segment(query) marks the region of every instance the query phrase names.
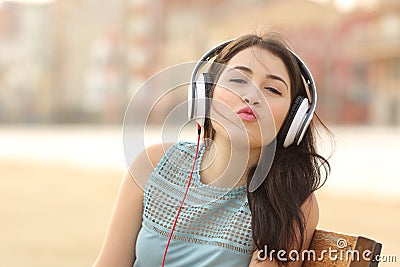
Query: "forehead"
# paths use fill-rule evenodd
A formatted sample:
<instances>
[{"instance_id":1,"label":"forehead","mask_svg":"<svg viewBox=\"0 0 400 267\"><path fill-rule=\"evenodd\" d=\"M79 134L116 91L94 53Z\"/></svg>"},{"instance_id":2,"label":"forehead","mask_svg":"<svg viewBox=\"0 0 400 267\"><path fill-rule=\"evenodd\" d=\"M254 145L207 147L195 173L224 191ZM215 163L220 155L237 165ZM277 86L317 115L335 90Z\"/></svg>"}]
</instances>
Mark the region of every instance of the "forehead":
<instances>
[{"instance_id":1,"label":"forehead","mask_svg":"<svg viewBox=\"0 0 400 267\"><path fill-rule=\"evenodd\" d=\"M227 65L231 67L239 66L245 66L251 69L253 72L263 74L273 74L278 75L285 79L285 81L289 82L289 76L286 67L281 59L270 52L269 51L259 47L251 47L243 50L231 58Z\"/></svg>"}]
</instances>

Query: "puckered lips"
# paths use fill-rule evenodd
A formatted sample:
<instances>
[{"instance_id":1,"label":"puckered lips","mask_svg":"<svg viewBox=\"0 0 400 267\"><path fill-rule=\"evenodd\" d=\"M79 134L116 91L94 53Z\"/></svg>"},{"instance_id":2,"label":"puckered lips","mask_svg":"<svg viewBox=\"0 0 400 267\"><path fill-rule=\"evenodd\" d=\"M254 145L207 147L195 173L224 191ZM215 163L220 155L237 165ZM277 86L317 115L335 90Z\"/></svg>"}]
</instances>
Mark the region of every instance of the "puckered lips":
<instances>
[{"instance_id":1,"label":"puckered lips","mask_svg":"<svg viewBox=\"0 0 400 267\"><path fill-rule=\"evenodd\" d=\"M249 121L249 122L257 120L257 118L256 114L253 109L252 109L249 107L242 107L237 113L241 119L245 121Z\"/></svg>"}]
</instances>

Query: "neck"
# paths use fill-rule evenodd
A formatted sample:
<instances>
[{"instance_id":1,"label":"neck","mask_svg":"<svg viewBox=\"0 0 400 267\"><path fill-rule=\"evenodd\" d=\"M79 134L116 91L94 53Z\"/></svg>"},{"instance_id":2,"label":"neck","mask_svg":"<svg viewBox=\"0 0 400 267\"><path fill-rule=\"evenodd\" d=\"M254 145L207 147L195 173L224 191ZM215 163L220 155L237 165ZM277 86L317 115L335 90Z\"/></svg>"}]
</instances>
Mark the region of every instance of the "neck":
<instances>
[{"instance_id":1,"label":"neck","mask_svg":"<svg viewBox=\"0 0 400 267\"><path fill-rule=\"evenodd\" d=\"M250 148L242 142L228 140L225 138L220 136L216 133L210 146L204 153L201 165L201 179L203 183L221 187L227 187L231 188L237 186L241 186L246 184L249 169L257 164L260 156L261 148Z\"/></svg>"}]
</instances>

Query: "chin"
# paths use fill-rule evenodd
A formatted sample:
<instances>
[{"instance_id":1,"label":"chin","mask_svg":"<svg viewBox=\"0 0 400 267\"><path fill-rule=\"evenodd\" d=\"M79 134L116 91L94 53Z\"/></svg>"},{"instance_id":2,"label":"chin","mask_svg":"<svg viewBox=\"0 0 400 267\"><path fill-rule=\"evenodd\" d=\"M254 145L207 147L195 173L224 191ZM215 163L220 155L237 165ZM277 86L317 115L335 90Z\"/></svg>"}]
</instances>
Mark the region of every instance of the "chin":
<instances>
[{"instance_id":1,"label":"chin","mask_svg":"<svg viewBox=\"0 0 400 267\"><path fill-rule=\"evenodd\" d=\"M253 136L249 134L245 131L241 132L243 133L233 133L229 136L231 144L236 147L239 148L253 149L262 147L262 143L260 138L256 136Z\"/></svg>"}]
</instances>

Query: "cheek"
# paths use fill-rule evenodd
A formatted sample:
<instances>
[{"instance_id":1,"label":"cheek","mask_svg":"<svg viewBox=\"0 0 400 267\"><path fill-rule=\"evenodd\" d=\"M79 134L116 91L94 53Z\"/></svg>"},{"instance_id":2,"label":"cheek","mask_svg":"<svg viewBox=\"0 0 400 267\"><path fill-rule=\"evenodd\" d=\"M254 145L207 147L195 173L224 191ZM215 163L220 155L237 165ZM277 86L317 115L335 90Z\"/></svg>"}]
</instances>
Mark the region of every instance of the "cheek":
<instances>
[{"instance_id":1,"label":"cheek","mask_svg":"<svg viewBox=\"0 0 400 267\"><path fill-rule=\"evenodd\" d=\"M270 106L271 110L274 120L276 131L277 133L280 130L289 111L290 105L290 100L285 100L287 101L283 101L283 103L271 103Z\"/></svg>"},{"instance_id":2,"label":"cheek","mask_svg":"<svg viewBox=\"0 0 400 267\"><path fill-rule=\"evenodd\" d=\"M237 102L241 100L240 99L239 96L235 93L227 89L216 86L214 90L213 95L212 101L213 105L218 105L219 107L230 108L232 109L233 107L237 106Z\"/></svg>"}]
</instances>

